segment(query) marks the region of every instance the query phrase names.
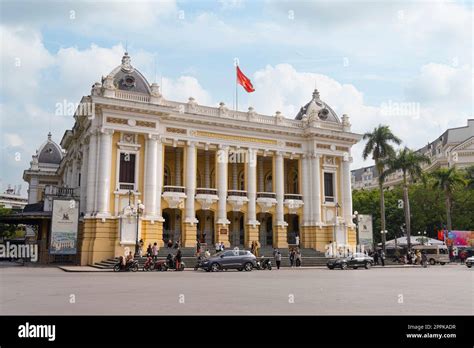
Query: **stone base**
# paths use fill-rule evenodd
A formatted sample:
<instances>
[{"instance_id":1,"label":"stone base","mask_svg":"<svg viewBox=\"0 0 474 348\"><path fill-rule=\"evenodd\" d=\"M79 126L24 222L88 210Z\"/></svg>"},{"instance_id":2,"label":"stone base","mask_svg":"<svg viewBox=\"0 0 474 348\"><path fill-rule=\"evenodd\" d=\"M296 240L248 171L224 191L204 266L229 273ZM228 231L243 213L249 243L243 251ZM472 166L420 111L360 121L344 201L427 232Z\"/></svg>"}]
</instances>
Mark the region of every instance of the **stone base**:
<instances>
[{"instance_id":1,"label":"stone base","mask_svg":"<svg viewBox=\"0 0 474 348\"><path fill-rule=\"evenodd\" d=\"M356 232L355 228L347 228L347 238L348 244L352 245L350 246L355 246L357 241Z\"/></svg>"},{"instance_id":2,"label":"stone base","mask_svg":"<svg viewBox=\"0 0 474 348\"><path fill-rule=\"evenodd\" d=\"M322 252L325 252L329 244L334 241L334 226L303 226L302 229L301 240L301 244L303 248L312 248ZM349 245L355 246L356 242L356 234L354 228L347 228L347 240Z\"/></svg>"},{"instance_id":3,"label":"stone base","mask_svg":"<svg viewBox=\"0 0 474 348\"><path fill-rule=\"evenodd\" d=\"M246 226L245 235L244 239L246 248L251 248L251 245L253 241L259 241L259 226L247 225Z\"/></svg>"},{"instance_id":4,"label":"stone base","mask_svg":"<svg viewBox=\"0 0 474 348\"><path fill-rule=\"evenodd\" d=\"M142 238L144 242L143 251L144 255L146 253L146 249L150 243L153 247L155 241L160 249L164 245L163 238L163 223L158 221L153 222L148 220L142 220Z\"/></svg>"},{"instance_id":5,"label":"stone base","mask_svg":"<svg viewBox=\"0 0 474 348\"><path fill-rule=\"evenodd\" d=\"M288 248L287 235L287 227L285 226L275 226L273 232L273 247L281 249L285 249Z\"/></svg>"},{"instance_id":6,"label":"stone base","mask_svg":"<svg viewBox=\"0 0 474 348\"><path fill-rule=\"evenodd\" d=\"M78 240L80 256L80 264L82 265L93 264L102 260L115 257L115 246L118 241L118 224L116 219L106 219L103 223L102 219L85 219L84 221L81 240Z\"/></svg>"},{"instance_id":7,"label":"stone base","mask_svg":"<svg viewBox=\"0 0 474 348\"><path fill-rule=\"evenodd\" d=\"M215 242L223 242L226 248L230 247L229 236L229 225L223 224L216 224L215 238ZM224 232L225 230L225 233L221 233Z\"/></svg>"},{"instance_id":8,"label":"stone base","mask_svg":"<svg viewBox=\"0 0 474 348\"><path fill-rule=\"evenodd\" d=\"M197 241L197 224L184 223L183 226L181 245L183 247L196 247Z\"/></svg>"}]
</instances>

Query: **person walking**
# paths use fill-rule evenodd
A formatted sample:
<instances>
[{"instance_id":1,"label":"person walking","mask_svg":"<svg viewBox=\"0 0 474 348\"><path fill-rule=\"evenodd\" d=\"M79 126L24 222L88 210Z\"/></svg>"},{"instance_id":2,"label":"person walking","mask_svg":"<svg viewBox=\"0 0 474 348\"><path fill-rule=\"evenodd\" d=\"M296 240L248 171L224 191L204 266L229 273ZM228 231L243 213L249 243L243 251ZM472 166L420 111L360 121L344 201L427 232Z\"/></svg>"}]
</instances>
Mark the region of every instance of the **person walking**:
<instances>
[{"instance_id":1,"label":"person walking","mask_svg":"<svg viewBox=\"0 0 474 348\"><path fill-rule=\"evenodd\" d=\"M152 255L154 260L156 261L158 254L158 247L156 242L155 242L152 248Z\"/></svg>"},{"instance_id":2,"label":"person walking","mask_svg":"<svg viewBox=\"0 0 474 348\"><path fill-rule=\"evenodd\" d=\"M151 243L150 243L147 248L146 252L146 256L148 257L152 256L152 248Z\"/></svg>"},{"instance_id":3,"label":"person walking","mask_svg":"<svg viewBox=\"0 0 474 348\"><path fill-rule=\"evenodd\" d=\"M260 245L258 241L256 241L255 244L255 256L258 257L259 257L259 253Z\"/></svg>"},{"instance_id":4,"label":"person walking","mask_svg":"<svg viewBox=\"0 0 474 348\"><path fill-rule=\"evenodd\" d=\"M374 265L379 265L379 255L377 251L378 250L375 250L373 255L374 261Z\"/></svg>"},{"instance_id":5,"label":"person walking","mask_svg":"<svg viewBox=\"0 0 474 348\"><path fill-rule=\"evenodd\" d=\"M293 267L294 266L295 254L293 249L290 249L289 256L290 263L290 267Z\"/></svg>"},{"instance_id":6,"label":"person walking","mask_svg":"<svg viewBox=\"0 0 474 348\"><path fill-rule=\"evenodd\" d=\"M175 258L176 266L175 264L175 269L176 271L180 270L181 261L182 257L182 253L180 248L178 248L177 251Z\"/></svg>"},{"instance_id":7,"label":"person walking","mask_svg":"<svg viewBox=\"0 0 474 348\"><path fill-rule=\"evenodd\" d=\"M297 247L300 247L300 238L298 234L297 234L295 238Z\"/></svg>"},{"instance_id":8,"label":"person walking","mask_svg":"<svg viewBox=\"0 0 474 348\"><path fill-rule=\"evenodd\" d=\"M297 249L296 254L296 267L300 267L302 263L302 256L301 251L298 247Z\"/></svg>"},{"instance_id":9,"label":"person walking","mask_svg":"<svg viewBox=\"0 0 474 348\"><path fill-rule=\"evenodd\" d=\"M421 254L420 250L416 250L416 257L415 264L421 264Z\"/></svg>"},{"instance_id":10,"label":"person walking","mask_svg":"<svg viewBox=\"0 0 474 348\"><path fill-rule=\"evenodd\" d=\"M196 247L196 256L199 257L201 252L201 244L199 240L197 240Z\"/></svg>"},{"instance_id":11,"label":"person walking","mask_svg":"<svg viewBox=\"0 0 474 348\"><path fill-rule=\"evenodd\" d=\"M385 265L385 254L383 250L381 250L380 254L380 258L382 266L384 267Z\"/></svg>"},{"instance_id":12,"label":"person walking","mask_svg":"<svg viewBox=\"0 0 474 348\"><path fill-rule=\"evenodd\" d=\"M459 255L460 260L461 264L464 264L465 262L466 257L467 259L467 252L464 250L460 252Z\"/></svg>"},{"instance_id":13,"label":"person walking","mask_svg":"<svg viewBox=\"0 0 474 348\"><path fill-rule=\"evenodd\" d=\"M423 251L421 255L421 263L422 267L426 268L427 266L427 257L425 251Z\"/></svg>"},{"instance_id":14,"label":"person walking","mask_svg":"<svg viewBox=\"0 0 474 348\"><path fill-rule=\"evenodd\" d=\"M276 251L274 255L276 265L278 270L280 269L282 256L279 250L277 249L274 250Z\"/></svg>"},{"instance_id":15,"label":"person walking","mask_svg":"<svg viewBox=\"0 0 474 348\"><path fill-rule=\"evenodd\" d=\"M220 251L224 251L225 250L225 246L223 242L221 242L220 245Z\"/></svg>"}]
</instances>

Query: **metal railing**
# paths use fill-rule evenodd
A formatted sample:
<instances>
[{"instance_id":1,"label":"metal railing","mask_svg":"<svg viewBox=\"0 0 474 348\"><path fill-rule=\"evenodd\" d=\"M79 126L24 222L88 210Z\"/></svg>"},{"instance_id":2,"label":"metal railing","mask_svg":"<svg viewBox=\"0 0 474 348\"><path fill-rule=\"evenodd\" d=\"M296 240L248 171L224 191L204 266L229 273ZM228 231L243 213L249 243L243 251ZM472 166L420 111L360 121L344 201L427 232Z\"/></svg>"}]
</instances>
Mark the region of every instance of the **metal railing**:
<instances>
[{"instance_id":1,"label":"metal railing","mask_svg":"<svg viewBox=\"0 0 474 348\"><path fill-rule=\"evenodd\" d=\"M163 192L172 192L181 193L185 193L185 187L183 186L164 186L163 188Z\"/></svg>"},{"instance_id":2,"label":"metal railing","mask_svg":"<svg viewBox=\"0 0 474 348\"><path fill-rule=\"evenodd\" d=\"M243 197L247 197L247 191L237 190L228 190L228 197L233 196Z\"/></svg>"},{"instance_id":3,"label":"metal railing","mask_svg":"<svg viewBox=\"0 0 474 348\"><path fill-rule=\"evenodd\" d=\"M259 198L269 198L276 199L276 193L272 192L257 192L256 197Z\"/></svg>"},{"instance_id":4,"label":"metal railing","mask_svg":"<svg viewBox=\"0 0 474 348\"><path fill-rule=\"evenodd\" d=\"M196 195L199 194L213 195L217 195L217 189L213 188L197 188L196 191Z\"/></svg>"},{"instance_id":5,"label":"metal railing","mask_svg":"<svg viewBox=\"0 0 474 348\"><path fill-rule=\"evenodd\" d=\"M284 197L285 200L303 200L303 198L301 194L285 194Z\"/></svg>"}]
</instances>

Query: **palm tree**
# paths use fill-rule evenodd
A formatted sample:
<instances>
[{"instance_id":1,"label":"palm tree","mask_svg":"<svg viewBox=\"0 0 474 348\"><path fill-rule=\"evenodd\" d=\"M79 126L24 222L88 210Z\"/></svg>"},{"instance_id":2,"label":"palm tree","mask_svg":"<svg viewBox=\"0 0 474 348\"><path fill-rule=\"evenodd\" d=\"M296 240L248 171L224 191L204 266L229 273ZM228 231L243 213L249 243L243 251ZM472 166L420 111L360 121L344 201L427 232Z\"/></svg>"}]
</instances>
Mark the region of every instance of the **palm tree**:
<instances>
[{"instance_id":1,"label":"palm tree","mask_svg":"<svg viewBox=\"0 0 474 348\"><path fill-rule=\"evenodd\" d=\"M368 132L363 135L363 139L367 141L363 151L363 159L367 159L370 154L375 162L375 166L379 174L380 203L381 219L381 230L385 232L385 206L383 188L384 176L383 178L384 165L383 161L388 158L394 155L395 151L390 143L392 142L399 145L402 141L392 133L388 126L379 125L372 132ZM385 233L382 233L382 243L383 249L385 252Z\"/></svg>"},{"instance_id":2,"label":"palm tree","mask_svg":"<svg viewBox=\"0 0 474 348\"><path fill-rule=\"evenodd\" d=\"M453 194L456 189L461 187L465 187L468 183L463 174L463 173L454 167L449 168L440 168L431 174L435 181L434 180L433 188L441 189L444 193L445 197L446 210L447 220L447 227L448 231L452 230L451 211L452 204L453 200Z\"/></svg>"},{"instance_id":3,"label":"palm tree","mask_svg":"<svg viewBox=\"0 0 474 348\"><path fill-rule=\"evenodd\" d=\"M408 251L411 247L411 242L410 238L411 234L411 217L409 199L408 191L409 181L409 177L412 181L418 178L422 178L422 163L430 164L430 160L428 157L420 153L414 152L406 147L403 149L399 150L393 158L388 158L384 163L388 168L382 175L384 180L388 175L397 171L397 170L401 170L403 175L403 191L404 209Z\"/></svg>"}]
</instances>

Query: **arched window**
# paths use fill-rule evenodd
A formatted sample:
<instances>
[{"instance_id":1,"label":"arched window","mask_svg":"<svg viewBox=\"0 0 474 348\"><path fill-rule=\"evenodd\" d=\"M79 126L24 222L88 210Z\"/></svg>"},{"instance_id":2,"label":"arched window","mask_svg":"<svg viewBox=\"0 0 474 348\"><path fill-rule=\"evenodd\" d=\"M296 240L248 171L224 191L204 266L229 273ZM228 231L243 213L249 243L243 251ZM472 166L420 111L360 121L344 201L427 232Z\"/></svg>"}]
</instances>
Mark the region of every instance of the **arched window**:
<instances>
[{"instance_id":1,"label":"arched window","mask_svg":"<svg viewBox=\"0 0 474 348\"><path fill-rule=\"evenodd\" d=\"M163 184L164 186L168 186L171 185L171 180L169 167L166 165L165 164L164 171L164 177Z\"/></svg>"},{"instance_id":2,"label":"arched window","mask_svg":"<svg viewBox=\"0 0 474 348\"><path fill-rule=\"evenodd\" d=\"M292 170L289 175L288 180L289 186L288 184L289 189L289 193L296 194L300 193L299 192L298 187L298 173L296 170Z\"/></svg>"},{"instance_id":3,"label":"arched window","mask_svg":"<svg viewBox=\"0 0 474 348\"><path fill-rule=\"evenodd\" d=\"M242 171L239 173L238 180L238 184L239 190L245 190L245 175L244 171Z\"/></svg>"},{"instance_id":4,"label":"arched window","mask_svg":"<svg viewBox=\"0 0 474 348\"><path fill-rule=\"evenodd\" d=\"M265 175L265 180L264 184L265 186L265 192L273 192L272 178L272 174L273 173L269 172Z\"/></svg>"}]
</instances>

